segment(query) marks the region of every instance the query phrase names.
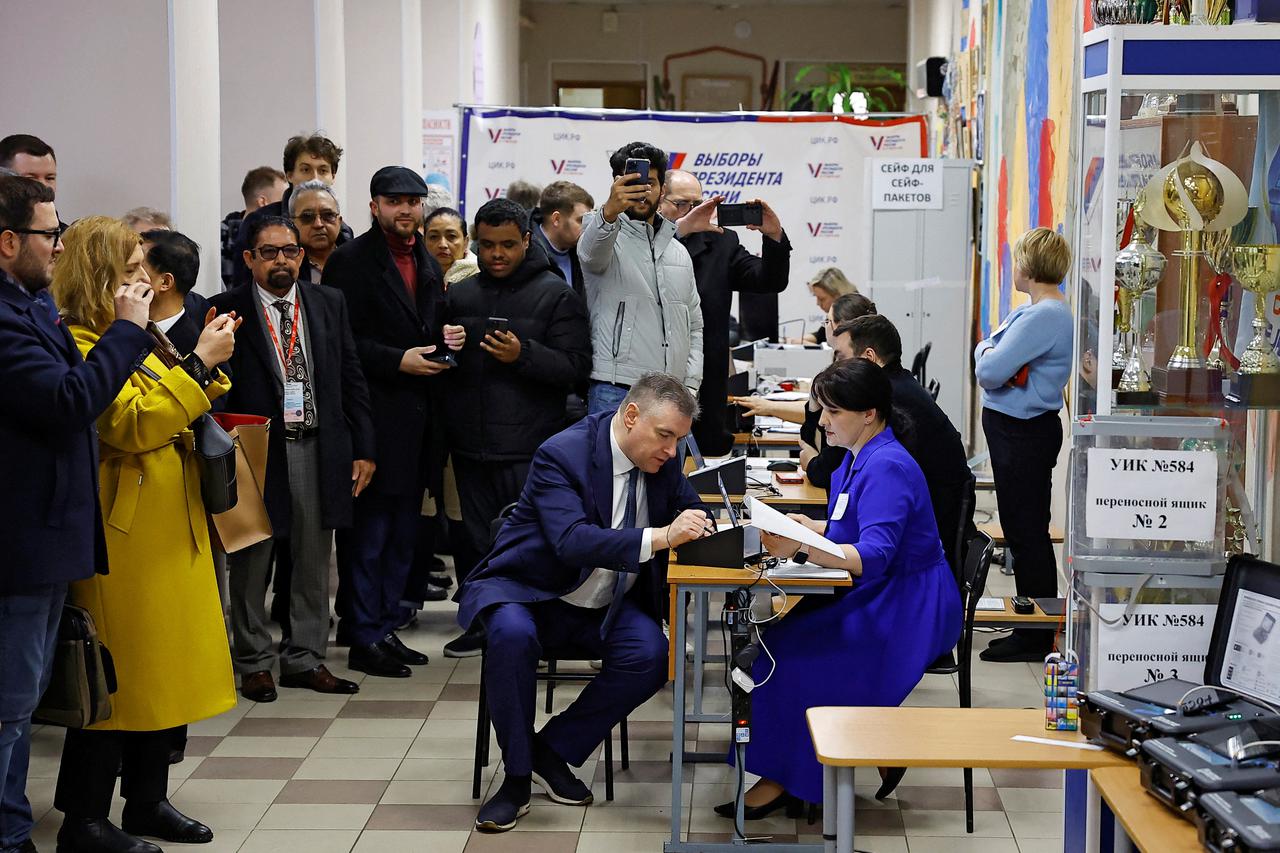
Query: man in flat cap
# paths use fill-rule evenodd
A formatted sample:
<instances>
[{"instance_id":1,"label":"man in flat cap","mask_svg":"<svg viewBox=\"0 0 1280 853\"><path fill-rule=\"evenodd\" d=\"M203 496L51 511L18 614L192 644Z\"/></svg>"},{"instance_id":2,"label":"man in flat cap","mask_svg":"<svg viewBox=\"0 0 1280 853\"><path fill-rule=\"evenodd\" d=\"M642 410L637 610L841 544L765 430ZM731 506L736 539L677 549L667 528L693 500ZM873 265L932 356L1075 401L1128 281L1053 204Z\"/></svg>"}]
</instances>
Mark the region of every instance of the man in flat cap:
<instances>
[{"instance_id":1,"label":"man in flat cap","mask_svg":"<svg viewBox=\"0 0 1280 853\"><path fill-rule=\"evenodd\" d=\"M373 175L370 185L372 228L334 251L325 266L321 282L344 293L360 360L370 388L378 475L355 502L353 527L338 536L340 638L350 642L349 668L375 676L409 677L411 665L427 665L427 656L405 646L396 635L407 578L413 559L417 528L425 487L439 479L443 452L435 423L436 376L451 367L443 357L462 348L466 336L461 326L444 325L444 290L441 270L420 239L427 185L415 171L401 166L384 166Z\"/></svg>"}]
</instances>

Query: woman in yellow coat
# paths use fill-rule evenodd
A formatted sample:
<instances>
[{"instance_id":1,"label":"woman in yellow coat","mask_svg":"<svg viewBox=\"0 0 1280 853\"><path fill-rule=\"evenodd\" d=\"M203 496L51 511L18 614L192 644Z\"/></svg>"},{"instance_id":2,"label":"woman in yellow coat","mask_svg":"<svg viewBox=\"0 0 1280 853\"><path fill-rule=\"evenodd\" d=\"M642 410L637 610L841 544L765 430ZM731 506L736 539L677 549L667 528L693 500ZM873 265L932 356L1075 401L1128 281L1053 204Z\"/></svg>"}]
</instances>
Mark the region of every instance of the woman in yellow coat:
<instances>
[{"instance_id":1,"label":"woman in yellow coat","mask_svg":"<svg viewBox=\"0 0 1280 853\"><path fill-rule=\"evenodd\" d=\"M178 366L168 367L154 354L148 356L97 423L100 445L100 492L110 573L72 584L69 600L91 612L102 640L113 656L118 683L110 719L85 730L67 731L54 804L66 814L57 849L89 853L158 853L159 848L134 836L145 835L176 842L203 843L213 838L206 826L177 812L167 800L169 748L174 728L224 712L236 704L235 687L218 591L190 424L231 386L217 368L233 353L235 319L219 318L204 328L194 351ZM55 268L52 289L81 353L87 353L114 318L112 294L123 283L148 282L139 237L120 221L107 217L91 217L74 223L64 237L65 249ZM107 820L118 767L121 772L121 794L126 800L120 829Z\"/></svg>"}]
</instances>

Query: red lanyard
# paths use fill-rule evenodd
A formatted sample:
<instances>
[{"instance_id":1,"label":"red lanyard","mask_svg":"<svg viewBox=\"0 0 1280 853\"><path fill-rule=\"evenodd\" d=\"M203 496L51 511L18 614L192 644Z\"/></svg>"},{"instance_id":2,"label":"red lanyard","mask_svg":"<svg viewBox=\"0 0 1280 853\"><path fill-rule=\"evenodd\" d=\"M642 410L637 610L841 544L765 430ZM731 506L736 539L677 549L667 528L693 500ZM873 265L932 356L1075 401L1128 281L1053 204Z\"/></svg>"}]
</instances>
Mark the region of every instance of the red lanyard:
<instances>
[{"instance_id":1,"label":"red lanyard","mask_svg":"<svg viewBox=\"0 0 1280 853\"><path fill-rule=\"evenodd\" d=\"M286 368L292 357L297 342L300 313L300 303L295 299L293 306L293 318L290 341L287 354L283 350L266 306L263 306L264 317L274 345L281 358L282 363Z\"/></svg>"}]
</instances>

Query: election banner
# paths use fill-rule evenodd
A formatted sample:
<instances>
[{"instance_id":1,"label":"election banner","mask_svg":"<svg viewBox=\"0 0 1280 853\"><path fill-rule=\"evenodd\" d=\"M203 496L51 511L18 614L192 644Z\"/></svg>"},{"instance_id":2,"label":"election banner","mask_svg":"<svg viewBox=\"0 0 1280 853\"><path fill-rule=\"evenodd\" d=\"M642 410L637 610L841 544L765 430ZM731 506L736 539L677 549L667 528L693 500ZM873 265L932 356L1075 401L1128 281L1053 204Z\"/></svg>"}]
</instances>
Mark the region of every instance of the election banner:
<instances>
[{"instance_id":1,"label":"election banner","mask_svg":"<svg viewBox=\"0 0 1280 853\"><path fill-rule=\"evenodd\" d=\"M822 268L837 266L852 278L864 246L869 214L865 161L870 158L918 158L926 154L926 126L922 116L878 120L807 113L687 113L608 110L463 107L461 121L460 208L466 217L487 200L503 196L509 183L520 179L542 186L559 179L582 185L601 206L613 180L608 161L611 152L631 141L647 141L668 152L669 167L691 171L702 183L704 196L722 195L729 204L764 199L777 213L793 248L788 289L779 298L779 320L803 319L812 331L823 318L805 284ZM734 228L746 250L759 254L761 237L758 232Z\"/></svg>"}]
</instances>

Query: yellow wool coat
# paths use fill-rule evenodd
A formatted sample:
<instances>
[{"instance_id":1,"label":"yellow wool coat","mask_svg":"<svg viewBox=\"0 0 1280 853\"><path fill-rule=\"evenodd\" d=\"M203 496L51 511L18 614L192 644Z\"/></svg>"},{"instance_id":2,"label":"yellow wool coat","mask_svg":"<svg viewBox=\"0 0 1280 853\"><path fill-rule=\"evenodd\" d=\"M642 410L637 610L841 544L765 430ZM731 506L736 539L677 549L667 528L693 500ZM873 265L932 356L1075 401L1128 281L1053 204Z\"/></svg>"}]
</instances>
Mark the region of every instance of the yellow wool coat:
<instances>
[{"instance_id":1,"label":"yellow wool coat","mask_svg":"<svg viewBox=\"0 0 1280 853\"><path fill-rule=\"evenodd\" d=\"M71 584L70 601L91 611L99 634L114 659L119 688L112 698L112 717L93 729L150 731L177 727L222 713L237 704L228 642L212 560L209 531L200 493L200 472L189 425L231 386L225 374L205 390L179 367L168 368L153 354L144 362L161 380L135 372L97 423L100 442L100 493L110 573ZM83 355L95 345L100 335L84 327L72 325L70 329Z\"/></svg>"}]
</instances>

